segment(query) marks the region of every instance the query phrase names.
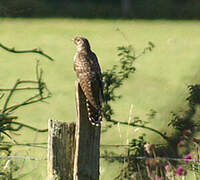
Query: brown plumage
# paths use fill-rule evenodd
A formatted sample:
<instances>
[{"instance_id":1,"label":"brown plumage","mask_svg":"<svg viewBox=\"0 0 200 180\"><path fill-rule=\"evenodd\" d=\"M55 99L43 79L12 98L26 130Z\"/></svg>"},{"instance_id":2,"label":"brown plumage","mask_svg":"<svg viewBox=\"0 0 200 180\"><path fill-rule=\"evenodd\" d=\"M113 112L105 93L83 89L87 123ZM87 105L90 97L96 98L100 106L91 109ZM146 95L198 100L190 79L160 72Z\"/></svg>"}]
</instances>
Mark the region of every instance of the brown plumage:
<instances>
[{"instance_id":1,"label":"brown plumage","mask_svg":"<svg viewBox=\"0 0 200 180\"><path fill-rule=\"evenodd\" d=\"M91 51L90 46L90 45L87 39L83 37L77 37L73 40L77 48L77 52L75 56L74 57L74 69L76 73L81 87L86 98L86 102L88 113L88 117L92 124L97 126L101 123L102 119L102 106L101 106L103 98L103 85L102 80L101 71L96 54Z\"/></svg>"}]
</instances>

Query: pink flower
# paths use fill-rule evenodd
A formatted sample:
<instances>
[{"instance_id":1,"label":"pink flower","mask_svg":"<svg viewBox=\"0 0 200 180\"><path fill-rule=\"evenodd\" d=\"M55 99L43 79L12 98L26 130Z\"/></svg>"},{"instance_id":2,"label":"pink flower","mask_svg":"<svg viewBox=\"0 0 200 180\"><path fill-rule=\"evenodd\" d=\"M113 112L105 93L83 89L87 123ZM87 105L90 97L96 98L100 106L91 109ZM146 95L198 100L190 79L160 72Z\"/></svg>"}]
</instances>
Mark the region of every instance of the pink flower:
<instances>
[{"instance_id":1,"label":"pink flower","mask_svg":"<svg viewBox=\"0 0 200 180\"><path fill-rule=\"evenodd\" d=\"M192 157L190 154L187 154L186 156L185 154L184 161L186 163L193 158Z\"/></svg>"},{"instance_id":2,"label":"pink flower","mask_svg":"<svg viewBox=\"0 0 200 180\"><path fill-rule=\"evenodd\" d=\"M161 180L161 177L156 176L155 175L154 180Z\"/></svg>"},{"instance_id":3,"label":"pink flower","mask_svg":"<svg viewBox=\"0 0 200 180\"><path fill-rule=\"evenodd\" d=\"M166 167L164 167L166 171L167 171L169 167L168 163L167 165L164 166Z\"/></svg>"},{"instance_id":4,"label":"pink flower","mask_svg":"<svg viewBox=\"0 0 200 180\"><path fill-rule=\"evenodd\" d=\"M177 169L176 174L178 176L183 176L187 174L187 171L181 166L180 165Z\"/></svg>"}]
</instances>

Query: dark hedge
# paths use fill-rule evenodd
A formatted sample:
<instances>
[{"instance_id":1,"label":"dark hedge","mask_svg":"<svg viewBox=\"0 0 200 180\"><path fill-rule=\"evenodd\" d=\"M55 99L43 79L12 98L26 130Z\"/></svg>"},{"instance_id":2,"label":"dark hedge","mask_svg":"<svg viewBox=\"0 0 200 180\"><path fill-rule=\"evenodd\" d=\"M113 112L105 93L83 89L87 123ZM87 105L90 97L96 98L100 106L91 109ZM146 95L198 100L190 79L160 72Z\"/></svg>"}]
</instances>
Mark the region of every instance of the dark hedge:
<instances>
[{"instance_id":1,"label":"dark hedge","mask_svg":"<svg viewBox=\"0 0 200 180\"><path fill-rule=\"evenodd\" d=\"M22 0L0 0L0 16L3 17L68 17L91 18L132 18L155 19L200 19L200 0L137 0L132 0L129 9L126 13L123 12L121 6L121 0L97 0L93 1L85 0L79 1L81 0Z\"/></svg>"}]
</instances>

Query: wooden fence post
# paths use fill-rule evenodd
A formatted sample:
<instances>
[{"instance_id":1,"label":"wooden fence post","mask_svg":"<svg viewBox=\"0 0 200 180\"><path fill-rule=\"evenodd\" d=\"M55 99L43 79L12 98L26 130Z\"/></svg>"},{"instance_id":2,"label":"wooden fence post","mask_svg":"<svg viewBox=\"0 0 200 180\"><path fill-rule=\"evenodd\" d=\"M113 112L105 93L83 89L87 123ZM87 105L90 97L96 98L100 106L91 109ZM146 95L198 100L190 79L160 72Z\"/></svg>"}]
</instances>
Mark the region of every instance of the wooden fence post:
<instances>
[{"instance_id":1,"label":"wooden fence post","mask_svg":"<svg viewBox=\"0 0 200 180\"><path fill-rule=\"evenodd\" d=\"M76 131L75 135L76 143L75 157L74 166L74 180L99 180L99 167L100 147L100 136L101 126L96 127L90 124L87 113L86 100L81 88L78 82L75 83L76 93L76 104L77 114Z\"/></svg>"},{"instance_id":2,"label":"wooden fence post","mask_svg":"<svg viewBox=\"0 0 200 180\"><path fill-rule=\"evenodd\" d=\"M77 81L75 85L76 95L76 102L77 116L76 127L74 123L58 122L49 120L48 148L48 180L99 180L99 168L100 146L100 135L101 127L94 126L89 122L87 113L86 100L81 88Z\"/></svg>"},{"instance_id":3,"label":"wooden fence post","mask_svg":"<svg viewBox=\"0 0 200 180\"><path fill-rule=\"evenodd\" d=\"M49 120L48 130L48 180L72 180L73 174L74 155L75 149L75 123L72 123L68 124L65 122L61 122Z\"/></svg>"}]
</instances>

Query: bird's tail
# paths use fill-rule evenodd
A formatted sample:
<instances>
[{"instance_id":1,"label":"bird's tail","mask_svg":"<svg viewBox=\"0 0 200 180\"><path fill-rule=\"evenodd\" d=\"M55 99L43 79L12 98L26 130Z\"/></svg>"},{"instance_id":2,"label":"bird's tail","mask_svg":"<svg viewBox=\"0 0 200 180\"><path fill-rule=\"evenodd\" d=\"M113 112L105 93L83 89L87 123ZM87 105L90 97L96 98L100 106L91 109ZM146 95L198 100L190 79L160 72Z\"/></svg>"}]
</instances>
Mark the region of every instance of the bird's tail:
<instances>
[{"instance_id":1,"label":"bird's tail","mask_svg":"<svg viewBox=\"0 0 200 180\"><path fill-rule=\"evenodd\" d=\"M88 100L86 100L87 109L89 121L90 121L92 125L97 126L99 126L102 122L102 108L100 105L99 108L94 108L96 107L92 106Z\"/></svg>"}]
</instances>

